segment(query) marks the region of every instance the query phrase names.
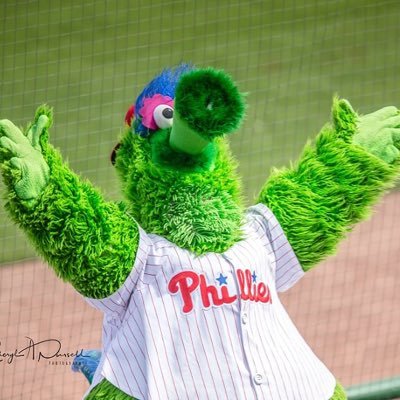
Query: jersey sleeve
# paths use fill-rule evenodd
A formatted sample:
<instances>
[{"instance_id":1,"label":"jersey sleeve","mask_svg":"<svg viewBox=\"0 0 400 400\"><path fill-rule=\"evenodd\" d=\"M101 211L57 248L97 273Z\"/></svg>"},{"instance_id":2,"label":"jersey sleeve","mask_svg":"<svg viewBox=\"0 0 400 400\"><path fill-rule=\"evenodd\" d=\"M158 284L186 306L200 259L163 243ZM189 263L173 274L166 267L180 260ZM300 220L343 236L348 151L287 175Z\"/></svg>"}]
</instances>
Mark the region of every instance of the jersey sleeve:
<instances>
[{"instance_id":1,"label":"jersey sleeve","mask_svg":"<svg viewBox=\"0 0 400 400\"><path fill-rule=\"evenodd\" d=\"M249 208L247 216L257 235L263 243L267 250L274 255L274 267L276 288L279 293L287 290L295 284L304 274L304 272L300 264L277 219L269 208L262 204L257 205Z\"/></svg>"},{"instance_id":2,"label":"jersey sleeve","mask_svg":"<svg viewBox=\"0 0 400 400\"><path fill-rule=\"evenodd\" d=\"M85 298L88 303L95 308L101 311L106 315L113 317L121 317L125 312L129 303L132 294L142 281L146 266L149 252L152 245L151 239L149 237L143 229L139 227L139 243L133 267L130 273L121 287L116 292L105 298L101 299Z\"/></svg>"}]
</instances>

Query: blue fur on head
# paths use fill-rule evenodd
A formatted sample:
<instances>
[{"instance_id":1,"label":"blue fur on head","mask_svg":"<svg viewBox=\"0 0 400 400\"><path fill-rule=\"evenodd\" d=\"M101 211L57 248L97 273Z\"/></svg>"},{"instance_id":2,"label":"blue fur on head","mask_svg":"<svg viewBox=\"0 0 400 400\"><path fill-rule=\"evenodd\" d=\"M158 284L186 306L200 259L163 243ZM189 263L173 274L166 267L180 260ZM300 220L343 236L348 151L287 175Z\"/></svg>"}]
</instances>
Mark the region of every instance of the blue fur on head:
<instances>
[{"instance_id":1,"label":"blue fur on head","mask_svg":"<svg viewBox=\"0 0 400 400\"><path fill-rule=\"evenodd\" d=\"M134 125L134 129L136 133L143 137L147 137L150 133L148 128L142 125L139 119L139 111L143 105L144 99L152 97L156 94L160 94L171 98L175 98L175 92L177 84L182 74L183 74L195 68L190 64L181 63L178 67L165 69L158 75L146 86L138 97L135 104L135 118L137 122Z\"/></svg>"}]
</instances>

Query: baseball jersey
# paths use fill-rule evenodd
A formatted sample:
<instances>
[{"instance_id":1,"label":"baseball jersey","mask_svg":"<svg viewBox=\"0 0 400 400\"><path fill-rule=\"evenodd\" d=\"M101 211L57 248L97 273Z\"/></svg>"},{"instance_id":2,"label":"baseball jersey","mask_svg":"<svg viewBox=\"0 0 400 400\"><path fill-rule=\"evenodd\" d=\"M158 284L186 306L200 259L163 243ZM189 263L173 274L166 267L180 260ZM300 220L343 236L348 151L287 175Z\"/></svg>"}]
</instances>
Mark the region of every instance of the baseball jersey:
<instances>
[{"instance_id":1,"label":"baseball jersey","mask_svg":"<svg viewBox=\"0 0 400 400\"><path fill-rule=\"evenodd\" d=\"M333 376L307 345L290 319L278 297L278 292L286 290L299 280L304 273L276 218L266 206L260 204L247 210L242 239L223 254L209 253L198 256L157 235L147 234L141 229L138 251L132 271L120 289L105 299L86 299L90 304L104 312L103 335L103 354L89 391L104 378L126 393L140 400L182 399L255 400L328 400L333 394L336 382Z\"/></svg>"}]
</instances>

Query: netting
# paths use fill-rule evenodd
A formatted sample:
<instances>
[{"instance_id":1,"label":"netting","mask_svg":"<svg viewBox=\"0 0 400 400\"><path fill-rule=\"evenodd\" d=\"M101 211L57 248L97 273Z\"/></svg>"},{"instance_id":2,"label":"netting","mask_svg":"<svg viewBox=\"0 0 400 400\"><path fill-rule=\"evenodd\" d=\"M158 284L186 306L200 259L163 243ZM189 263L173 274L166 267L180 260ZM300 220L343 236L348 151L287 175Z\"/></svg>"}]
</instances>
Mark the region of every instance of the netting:
<instances>
[{"instance_id":1,"label":"netting","mask_svg":"<svg viewBox=\"0 0 400 400\"><path fill-rule=\"evenodd\" d=\"M400 31L400 3L396 0L329 1L325 0L287 1L117 1L2 1L0 5L2 23L0 48L1 68L0 95L0 116L23 126L30 121L37 106L45 102L54 107L55 122L51 132L51 142L60 149L71 167L100 188L108 199L121 199L117 178L108 158L123 125L125 112L145 84L164 67L188 60L196 65L223 68L231 74L247 97L249 105L245 124L230 140L239 164L249 205L273 166L282 166L297 158L306 140L313 137L329 118L332 96L337 93L346 98L363 114L389 104L399 105ZM395 190L378 206L373 219L360 225L342 245L338 254L310 273L283 298L291 316L314 350L344 385L393 376L400 371L400 297L398 271L400 251L400 195ZM28 345L28 337L36 340L58 339L65 351L99 347L101 338L101 315L91 309L71 287L57 279L52 271L37 260L25 237L10 221L1 206L0 214L0 277L0 398L56 399L79 398L88 386L83 377L70 371L68 358L36 361L30 357L12 358L9 354Z\"/></svg>"}]
</instances>

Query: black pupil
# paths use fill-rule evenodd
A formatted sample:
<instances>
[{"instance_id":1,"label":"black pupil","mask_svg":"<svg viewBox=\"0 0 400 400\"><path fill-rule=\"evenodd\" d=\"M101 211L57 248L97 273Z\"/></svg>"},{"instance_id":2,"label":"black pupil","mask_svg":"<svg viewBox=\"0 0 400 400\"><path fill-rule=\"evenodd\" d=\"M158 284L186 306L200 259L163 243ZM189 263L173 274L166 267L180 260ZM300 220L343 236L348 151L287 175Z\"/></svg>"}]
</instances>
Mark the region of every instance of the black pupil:
<instances>
[{"instance_id":1,"label":"black pupil","mask_svg":"<svg viewBox=\"0 0 400 400\"><path fill-rule=\"evenodd\" d=\"M165 108L164 110L163 108L162 114L165 118L169 119L173 117L173 110L170 108Z\"/></svg>"}]
</instances>

